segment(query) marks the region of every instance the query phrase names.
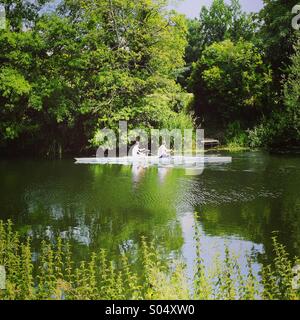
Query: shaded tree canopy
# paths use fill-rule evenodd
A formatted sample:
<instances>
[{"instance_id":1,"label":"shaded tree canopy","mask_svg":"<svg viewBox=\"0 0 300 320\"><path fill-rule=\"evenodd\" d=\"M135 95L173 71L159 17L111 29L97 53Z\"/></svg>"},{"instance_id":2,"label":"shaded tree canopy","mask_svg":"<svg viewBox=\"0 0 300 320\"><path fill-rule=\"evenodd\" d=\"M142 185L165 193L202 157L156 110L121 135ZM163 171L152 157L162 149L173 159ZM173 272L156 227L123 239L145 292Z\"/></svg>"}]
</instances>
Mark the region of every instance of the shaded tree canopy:
<instances>
[{"instance_id":1,"label":"shaded tree canopy","mask_svg":"<svg viewBox=\"0 0 300 320\"><path fill-rule=\"evenodd\" d=\"M58 148L76 150L86 147L98 128L109 127L114 128L119 120L128 120L132 126L138 124L146 127L161 126L172 116L181 112L189 99L176 82L176 70L184 65L183 56L186 44L186 22L182 15L167 11L165 1L154 1L142 0L138 1L120 0L99 1L89 0L66 0L61 2L55 11L37 14L43 2L31 6L25 2L19 20L30 18L34 22L29 29L17 28L15 22L7 21L12 27L0 32L0 95L1 111L0 142L5 146L17 143L21 147L28 148L28 144L40 145L43 153L50 153ZM191 122L190 117L182 112L183 123ZM6 1L7 6L14 7L14 1Z\"/></svg>"},{"instance_id":2,"label":"shaded tree canopy","mask_svg":"<svg viewBox=\"0 0 300 320\"><path fill-rule=\"evenodd\" d=\"M214 0L210 7L202 7L199 18L192 20L168 9L168 0L66 0L56 1L51 9L52 0L0 0L6 11L6 28L0 31L0 150L4 155L10 152L32 152L44 155L56 155L63 152L81 153L100 143L101 137L99 130L103 128L117 129L119 120L127 120L131 128L138 126L149 130L153 128L190 128L195 124L205 126L214 137L222 130L223 142L228 140L225 128L235 127L233 136L248 136L242 142L250 145L271 146L275 141L284 141L279 136L292 134L290 130L283 131L274 123L284 123L283 119L290 119L288 127L296 128L295 121L290 116L291 105L298 113L298 94L296 81L299 71L294 49L299 33L291 27L293 1L265 0L264 7L259 14L244 13L238 0Z\"/></svg>"}]
</instances>

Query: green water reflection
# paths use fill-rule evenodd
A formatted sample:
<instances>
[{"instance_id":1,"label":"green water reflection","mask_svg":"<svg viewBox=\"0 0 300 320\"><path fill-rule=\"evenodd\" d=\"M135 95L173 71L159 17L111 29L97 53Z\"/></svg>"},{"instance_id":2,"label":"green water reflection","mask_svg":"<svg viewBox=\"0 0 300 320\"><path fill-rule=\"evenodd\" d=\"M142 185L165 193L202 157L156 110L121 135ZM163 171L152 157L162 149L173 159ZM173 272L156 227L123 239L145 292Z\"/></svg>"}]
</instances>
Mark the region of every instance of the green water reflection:
<instances>
[{"instance_id":1,"label":"green water reflection","mask_svg":"<svg viewBox=\"0 0 300 320\"><path fill-rule=\"evenodd\" d=\"M71 160L53 161L16 159L0 161L0 219L11 218L22 235L33 235L35 246L44 238L55 238L58 234L71 239L78 259L82 259L92 250L107 249L112 258L122 250L136 252L136 247L142 235L157 241L168 256L183 254L188 264L192 265L193 249L192 224L197 223L201 224L205 246L209 249L211 242L227 243L234 248L239 247L241 251L254 247L259 255L265 252L264 258L270 258L272 254L270 238L273 230L278 231L280 239L287 247L292 255L300 255L300 158L296 156L273 156L258 152L233 154L233 164L208 166L201 176L186 176L183 169L134 168L123 166L76 165ZM193 218L192 214L196 209L200 214L197 222Z\"/></svg>"}]
</instances>

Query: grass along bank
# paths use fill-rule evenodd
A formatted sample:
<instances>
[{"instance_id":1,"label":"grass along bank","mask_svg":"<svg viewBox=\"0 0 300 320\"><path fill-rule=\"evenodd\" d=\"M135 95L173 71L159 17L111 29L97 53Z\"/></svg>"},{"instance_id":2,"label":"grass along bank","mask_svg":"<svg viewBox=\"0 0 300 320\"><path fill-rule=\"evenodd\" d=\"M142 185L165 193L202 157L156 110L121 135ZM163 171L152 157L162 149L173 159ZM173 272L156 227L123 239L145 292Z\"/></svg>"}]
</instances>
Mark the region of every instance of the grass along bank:
<instances>
[{"instance_id":1,"label":"grass along bank","mask_svg":"<svg viewBox=\"0 0 300 320\"><path fill-rule=\"evenodd\" d=\"M0 221L0 265L4 265L6 270L6 290L0 290L0 298L9 300L22 299L120 299L190 299L198 300L215 299L233 300L238 299L248 300L263 299L270 300L277 299L300 300L299 280L300 274L300 259L290 259L284 247L273 238L275 258L272 264L262 268L259 279L254 275L253 266L254 261L250 254L247 255L247 272L243 274L237 261L237 257L226 248L225 253L225 258L222 262L217 252L213 270L207 270L201 256L201 247L199 229L195 226L196 252L195 270L192 289L187 286L189 282L186 276L186 266L182 261L174 260L170 266L163 263L162 255L155 245L142 238L139 247L142 267L136 272L134 266L125 254L121 254L118 261L110 261L105 250L91 254L89 259L78 264L74 262L70 244L59 237L54 243L42 241L41 246L41 252L38 256L32 251L30 238L23 242L10 221L6 222Z\"/></svg>"}]
</instances>

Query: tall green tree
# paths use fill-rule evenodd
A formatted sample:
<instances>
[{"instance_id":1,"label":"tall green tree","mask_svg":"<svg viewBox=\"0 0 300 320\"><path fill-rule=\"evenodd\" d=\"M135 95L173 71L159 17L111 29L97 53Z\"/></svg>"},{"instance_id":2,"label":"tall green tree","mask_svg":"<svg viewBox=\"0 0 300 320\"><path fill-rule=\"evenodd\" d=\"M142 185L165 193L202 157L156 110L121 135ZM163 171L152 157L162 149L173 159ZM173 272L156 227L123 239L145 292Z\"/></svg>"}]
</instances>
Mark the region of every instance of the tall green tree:
<instances>
[{"instance_id":1,"label":"tall green tree","mask_svg":"<svg viewBox=\"0 0 300 320\"><path fill-rule=\"evenodd\" d=\"M255 127L250 133L250 140L252 145L256 147L266 147L270 149L287 149L292 150L295 148L299 149L300 145L300 38L298 33L297 35L298 39L293 48L294 53L290 58L290 65L286 71L286 77L283 82L282 99L282 104L274 106L271 115L268 117L263 119L260 124Z\"/></svg>"},{"instance_id":2,"label":"tall green tree","mask_svg":"<svg viewBox=\"0 0 300 320\"><path fill-rule=\"evenodd\" d=\"M186 68L183 75L179 80L184 86L187 86L187 78L190 76L192 68L192 63L197 61L207 46L209 46L215 42L220 42L227 39L236 42L242 39L247 41L251 41L257 29L257 22L254 14L249 14L242 11L239 0L232 0L229 4L222 0L214 0L209 8L205 6L202 7L199 18L188 20L188 43L185 54Z\"/></svg>"},{"instance_id":3,"label":"tall green tree","mask_svg":"<svg viewBox=\"0 0 300 320\"><path fill-rule=\"evenodd\" d=\"M202 48L215 42L219 42L228 39L234 41L238 41L241 37L245 40L250 40L253 36L254 26L253 17L251 14L247 14L241 10L241 6L238 0L231 0L231 4L226 4L224 0L214 0L210 8L203 7L200 13L200 22L202 37Z\"/></svg>"},{"instance_id":4,"label":"tall green tree","mask_svg":"<svg viewBox=\"0 0 300 320\"><path fill-rule=\"evenodd\" d=\"M56 154L62 150L79 150L85 147L98 129L105 127L116 128L119 120L128 120L131 126L142 125L146 127L159 126L182 110L187 100L185 94L175 82L178 71L184 64L183 56L186 44L186 26L185 19L177 13L167 11L166 1L141 0L137 1L127 0L66 0L60 2L58 8L53 12L40 13L30 28L8 29L0 33L0 58L3 62L0 72L0 94L1 112L0 141L6 145L18 142L19 146L29 143L40 148L43 154Z\"/></svg>"},{"instance_id":5,"label":"tall green tree","mask_svg":"<svg viewBox=\"0 0 300 320\"><path fill-rule=\"evenodd\" d=\"M37 20L39 13L46 3L52 0L0 0L0 4L4 6L8 25L8 28L12 31L21 31L23 27L28 27L32 26L32 23Z\"/></svg>"},{"instance_id":6,"label":"tall green tree","mask_svg":"<svg viewBox=\"0 0 300 320\"><path fill-rule=\"evenodd\" d=\"M293 16L292 9L299 2L295 0L264 0L264 7L259 14L259 17L261 21L261 27L259 36L266 55L266 61L271 64L273 70L274 80L274 97L275 95L274 103L278 104L282 103L281 97L282 87L282 78L286 73L290 61L289 59L293 52L293 45L295 42L296 33L291 24Z\"/></svg>"},{"instance_id":7,"label":"tall green tree","mask_svg":"<svg viewBox=\"0 0 300 320\"><path fill-rule=\"evenodd\" d=\"M31 81L32 76L39 45L38 38L34 36L32 30L35 26L39 17L39 13L46 1L31 1L1 0L0 3L4 5L6 16L6 28L0 31L0 133L0 145L17 138L23 132L33 132L37 125L31 117L31 112L28 108L28 104L30 93L32 88Z\"/></svg>"},{"instance_id":8,"label":"tall green tree","mask_svg":"<svg viewBox=\"0 0 300 320\"><path fill-rule=\"evenodd\" d=\"M283 127L285 128L283 135L292 142L291 145L296 145L300 146L300 37L298 33L298 39L296 44L294 47L294 54L291 59L291 64L288 70L288 75L287 80L284 84L284 108L282 116Z\"/></svg>"},{"instance_id":9,"label":"tall green tree","mask_svg":"<svg viewBox=\"0 0 300 320\"><path fill-rule=\"evenodd\" d=\"M269 84L271 80L271 74L269 68L263 64L263 57L253 43L241 40L236 43L228 40L219 43L215 43L208 47L204 50L201 57L195 66L192 75L191 88L195 96L195 107L198 115L204 120L206 126L214 124L220 127L226 127L229 122L238 121L243 121L249 125L252 122L265 112L265 102L269 95Z\"/></svg>"},{"instance_id":10,"label":"tall green tree","mask_svg":"<svg viewBox=\"0 0 300 320\"><path fill-rule=\"evenodd\" d=\"M299 32L293 29L291 24L293 16L292 9L297 3L297 1L284 1L278 0L276 1L264 0L265 5L260 14L262 25L259 35L261 39L265 53L265 61L271 64L273 73L272 94L273 98L270 104L272 111L270 115L262 120L250 133L250 139L253 146L261 146L271 148L288 148L299 147L300 140L299 131L299 74L300 70L299 65Z\"/></svg>"}]
</instances>

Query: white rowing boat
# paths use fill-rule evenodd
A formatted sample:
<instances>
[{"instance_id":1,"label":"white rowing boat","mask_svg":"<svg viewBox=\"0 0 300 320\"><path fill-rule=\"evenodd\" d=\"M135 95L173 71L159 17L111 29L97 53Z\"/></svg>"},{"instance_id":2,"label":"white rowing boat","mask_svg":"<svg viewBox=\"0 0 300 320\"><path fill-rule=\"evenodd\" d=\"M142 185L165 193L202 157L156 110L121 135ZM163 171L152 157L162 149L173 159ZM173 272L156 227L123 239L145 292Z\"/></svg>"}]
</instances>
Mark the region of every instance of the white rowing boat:
<instances>
[{"instance_id":1,"label":"white rowing boat","mask_svg":"<svg viewBox=\"0 0 300 320\"><path fill-rule=\"evenodd\" d=\"M127 156L129 157L107 157L79 158L75 158L77 164L102 164L131 165L152 165L181 167L192 166L198 166L204 164L224 164L233 162L231 157L211 156L200 157L198 156L193 157L183 156L173 156L166 158L160 158L156 156L145 156L133 157Z\"/></svg>"}]
</instances>

